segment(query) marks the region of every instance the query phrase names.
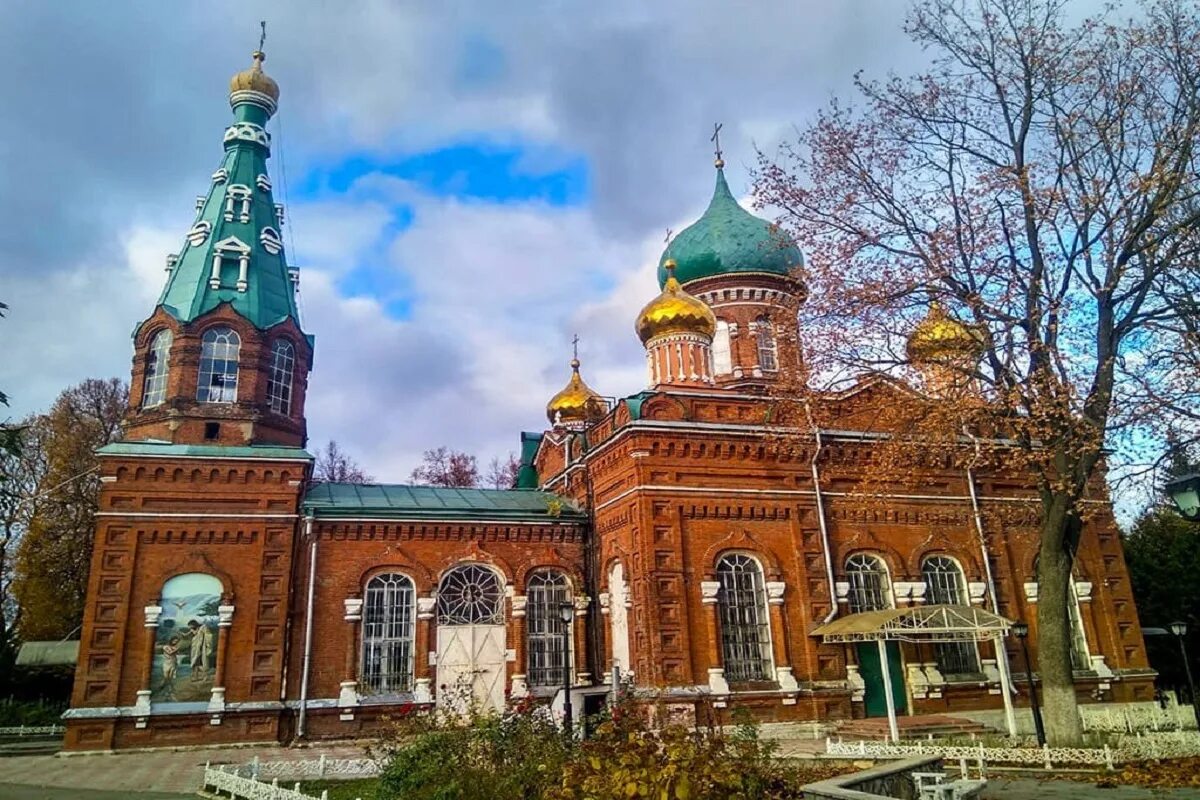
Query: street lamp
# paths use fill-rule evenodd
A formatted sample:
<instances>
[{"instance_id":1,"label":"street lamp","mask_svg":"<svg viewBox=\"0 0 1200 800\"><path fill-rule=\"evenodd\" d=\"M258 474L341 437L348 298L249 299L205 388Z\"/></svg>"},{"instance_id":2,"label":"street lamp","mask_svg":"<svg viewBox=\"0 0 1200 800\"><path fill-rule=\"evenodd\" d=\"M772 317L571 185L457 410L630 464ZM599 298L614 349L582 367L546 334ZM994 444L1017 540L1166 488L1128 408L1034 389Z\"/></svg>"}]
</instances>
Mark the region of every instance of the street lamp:
<instances>
[{"instance_id":1,"label":"street lamp","mask_svg":"<svg viewBox=\"0 0 1200 800\"><path fill-rule=\"evenodd\" d=\"M563 663L564 713L564 730L569 740L574 737L573 722L573 710L571 696L572 682L571 678L570 635L571 625L575 617L575 608L572 602L562 602L559 607L560 618L563 624Z\"/></svg>"},{"instance_id":2,"label":"street lamp","mask_svg":"<svg viewBox=\"0 0 1200 800\"><path fill-rule=\"evenodd\" d=\"M1168 625L1169 630L1178 640L1194 712L1197 722L1197 727L1200 731L1200 700L1198 700L1185 645L1185 637L1188 629L1187 624L1181 621L1176 621Z\"/></svg>"},{"instance_id":3,"label":"street lamp","mask_svg":"<svg viewBox=\"0 0 1200 800\"><path fill-rule=\"evenodd\" d=\"M1044 746L1046 742L1045 732L1039 704L1037 689L1034 681L1032 664L1027 645L1027 639L1029 631L1029 625L1023 622L1015 622L1010 629L1020 642L1025 661L1027 678L1030 692L1031 709L1034 721L1036 735L1039 746Z\"/></svg>"},{"instance_id":4,"label":"street lamp","mask_svg":"<svg viewBox=\"0 0 1200 800\"><path fill-rule=\"evenodd\" d=\"M1193 522L1200 522L1200 474L1192 472L1177 477L1168 482L1165 488L1181 515L1186 519Z\"/></svg>"}]
</instances>

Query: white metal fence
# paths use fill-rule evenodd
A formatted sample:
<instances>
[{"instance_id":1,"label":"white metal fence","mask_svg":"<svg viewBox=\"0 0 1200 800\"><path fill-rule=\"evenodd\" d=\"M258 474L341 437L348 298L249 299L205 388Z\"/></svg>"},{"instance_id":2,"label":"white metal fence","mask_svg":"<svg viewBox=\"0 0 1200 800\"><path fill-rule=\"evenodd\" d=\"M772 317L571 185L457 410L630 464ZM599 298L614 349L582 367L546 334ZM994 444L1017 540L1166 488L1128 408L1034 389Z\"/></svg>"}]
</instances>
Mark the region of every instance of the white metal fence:
<instances>
[{"instance_id":1,"label":"white metal fence","mask_svg":"<svg viewBox=\"0 0 1200 800\"><path fill-rule=\"evenodd\" d=\"M301 791L299 782L294 783L294 788L281 787L277 778L268 783L258 780L251 776L240 775L237 767L223 765L215 767L205 765L203 790L215 793L217 797L225 796L247 800L316 800L315 796L306 794ZM323 790L319 800L327 800L328 792Z\"/></svg>"},{"instance_id":2,"label":"white metal fence","mask_svg":"<svg viewBox=\"0 0 1200 800\"><path fill-rule=\"evenodd\" d=\"M327 790L318 796L306 794L300 790L300 780L342 780L373 777L379 773L378 763L369 759L334 759L322 755L319 759L261 762L257 756L252 763L242 766L205 764L203 789L217 795L244 800L327 800ZM293 788L286 787L289 782Z\"/></svg>"},{"instance_id":3,"label":"white metal fence","mask_svg":"<svg viewBox=\"0 0 1200 800\"><path fill-rule=\"evenodd\" d=\"M334 758L321 755L319 759L297 760L288 760L261 762L257 756L247 768L250 774L260 779L277 778L284 780L314 780L318 779L343 780L374 777L380 773L380 766L377 761L367 758L352 758L348 759Z\"/></svg>"},{"instance_id":4,"label":"white metal fence","mask_svg":"<svg viewBox=\"0 0 1200 800\"><path fill-rule=\"evenodd\" d=\"M61 735L65 732L65 728L59 725L39 726L23 726L5 727L0 727L0 737L54 736Z\"/></svg>"},{"instance_id":5,"label":"white metal fence","mask_svg":"<svg viewBox=\"0 0 1200 800\"><path fill-rule=\"evenodd\" d=\"M975 762L982 772L988 764L1037 767L1049 770L1059 766L1090 766L1114 769L1116 764L1153 759L1186 757L1200 755L1200 736L1189 731L1154 735L1137 735L1124 737L1114 746L1069 748L1033 747L986 747L982 741L976 745L959 745L941 744L936 741L905 743L858 741L845 742L831 738L827 740L826 751L828 755L862 758L905 758L940 754L944 759Z\"/></svg>"},{"instance_id":6,"label":"white metal fence","mask_svg":"<svg viewBox=\"0 0 1200 800\"><path fill-rule=\"evenodd\" d=\"M1124 732L1128 733L1188 730L1196 730L1195 711L1191 705L1180 705L1172 699L1162 707L1157 702L1134 706L1126 705L1115 707L1100 705L1081 705L1080 710L1083 726L1086 731L1107 732Z\"/></svg>"}]
</instances>

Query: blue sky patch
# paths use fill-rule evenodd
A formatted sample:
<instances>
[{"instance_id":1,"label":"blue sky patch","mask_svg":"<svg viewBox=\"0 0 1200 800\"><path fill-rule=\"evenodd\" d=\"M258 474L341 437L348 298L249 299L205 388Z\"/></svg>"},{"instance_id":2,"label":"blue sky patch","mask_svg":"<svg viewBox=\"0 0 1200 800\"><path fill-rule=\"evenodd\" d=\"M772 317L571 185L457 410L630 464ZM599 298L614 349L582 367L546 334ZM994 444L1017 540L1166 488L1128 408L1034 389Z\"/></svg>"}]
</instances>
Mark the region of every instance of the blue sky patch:
<instances>
[{"instance_id":1,"label":"blue sky patch","mask_svg":"<svg viewBox=\"0 0 1200 800\"><path fill-rule=\"evenodd\" d=\"M359 178L372 174L383 174L412 182L434 196L499 202L543 202L553 206L574 206L583 204L589 197L589 178L586 160L580 156L567 154L549 148L484 144L458 144L434 150L391 159L366 154L351 156L336 164L310 171L298 187L298 194L303 198L345 193Z\"/></svg>"}]
</instances>

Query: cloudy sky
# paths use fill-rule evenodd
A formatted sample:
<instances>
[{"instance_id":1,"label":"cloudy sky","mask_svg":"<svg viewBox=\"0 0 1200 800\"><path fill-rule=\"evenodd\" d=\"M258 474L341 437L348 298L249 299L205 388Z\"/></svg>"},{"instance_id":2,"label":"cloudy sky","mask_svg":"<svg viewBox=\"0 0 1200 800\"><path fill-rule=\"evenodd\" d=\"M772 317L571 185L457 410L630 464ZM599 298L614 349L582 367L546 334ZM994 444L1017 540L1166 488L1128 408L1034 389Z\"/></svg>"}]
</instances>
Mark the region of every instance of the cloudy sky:
<instances>
[{"instance_id":1,"label":"cloudy sky","mask_svg":"<svg viewBox=\"0 0 1200 800\"><path fill-rule=\"evenodd\" d=\"M380 480L404 481L425 448L446 445L476 453L482 463L517 448L519 430L541 430L546 400L567 380L571 335L579 333L586 380L604 395L624 395L641 389L645 373L633 315L656 291L653 272L667 227L679 230L701 213L712 190L710 128L720 120L731 187L745 195L755 145L769 151L834 95L849 95L853 73L912 72L923 57L902 33L902 0L690 2L298 2L112 3L9 0L0 35L0 216L0 298L12 307L0 327L0 386L10 395L13 418L44 408L61 389L86 377L129 376L130 330L151 313L165 278L164 257L178 250L222 152L228 76L248 65L261 18L268 20L267 70L281 85L280 111L271 124L276 200L286 202L288 260L302 269L303 326L317 337L307 413L313 445L335 438Z\"/></svg>"}]
</instances>

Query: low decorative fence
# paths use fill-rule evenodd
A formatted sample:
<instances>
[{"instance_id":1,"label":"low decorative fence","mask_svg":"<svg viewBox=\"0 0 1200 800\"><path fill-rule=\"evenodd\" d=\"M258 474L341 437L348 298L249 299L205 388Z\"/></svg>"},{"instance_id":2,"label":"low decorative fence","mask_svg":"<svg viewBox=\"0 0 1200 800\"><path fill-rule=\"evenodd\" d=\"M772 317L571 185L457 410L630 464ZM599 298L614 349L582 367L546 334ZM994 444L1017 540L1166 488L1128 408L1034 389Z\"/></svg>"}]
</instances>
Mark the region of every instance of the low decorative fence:
<instances>
[{"instance_id":1,"label":"low decorative fence","mask_svg":"<svg viewBox=\"0 0 1200 800\"><path fill-rule=\"evenodd\" d=\"M251 776L240 775L238 768L225 765L214 767L206 764L204 774L202 789L207 792L211 791L218 797L240 798L244 800L318 800L314 796L303 793L297 781L291 789L279 785L277 778L268 783L258 780ZM328 792L323 790L319 800L327 800Z\"/></svg>"},{"instance_id":2,"label":"low decorative fence","mask_svg":"<svg viewBox=\"0 0 1200 800\"><path fill-rule=\"evenodd\" d=\"M45 736L62 736L65 732L65 728L59 725L39 726L26 726L25 725L12 727L0 727L0 737L14 737Z\"/></svg>"},{"instance_id":3,"label":"low decorative fence","mask_svg":"<svg viewBox=\"0 0 1200 800\"><path fill-rule=\"evenodd\" d=\"M982 775L988 764L1037 767L1049 770L1058 767L1101 767L1112 771L1116 764L1166 758L1176 758L1200 755L1200 736L1186 731L1173 734L1166 734L1126 737L1116 746L1074 748L987 747L981 742L977 745L943 745L934 740L925 742L893 743L870 741L846 741L827 739L826 753L832 756L891 759L938 755L947 760L976 763Z\"/></svg>"},{"instance_id":4,"label":"low decorative fence","mask_svg":"<svg viewBox=\"0 0 1200 800\"><path fill-rule=\"evenodd\" d=\"M1195 712L1190 705L1183 705L1170 701L1167 705L1161 706L1156 703L1139 706L1108 707L1083 705L1080 709L1084 729L1088 731L1129 733L1188 730L1196 730Z\"/></svg>"},{"instance_id":5,"label":"low decorative fence","mask_svg":"<svg viewBox=\"0 0 1200 800\"><path fill-rule=\"evenodd\" d=\"M261 762L257 757L245 768L251 775L260 779L278 778L284 780L345 780L374 777L380 773L380 765L374 760L367 758L339 759L323 755L318 759Z\"/></svg>"}]
</instances>

